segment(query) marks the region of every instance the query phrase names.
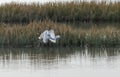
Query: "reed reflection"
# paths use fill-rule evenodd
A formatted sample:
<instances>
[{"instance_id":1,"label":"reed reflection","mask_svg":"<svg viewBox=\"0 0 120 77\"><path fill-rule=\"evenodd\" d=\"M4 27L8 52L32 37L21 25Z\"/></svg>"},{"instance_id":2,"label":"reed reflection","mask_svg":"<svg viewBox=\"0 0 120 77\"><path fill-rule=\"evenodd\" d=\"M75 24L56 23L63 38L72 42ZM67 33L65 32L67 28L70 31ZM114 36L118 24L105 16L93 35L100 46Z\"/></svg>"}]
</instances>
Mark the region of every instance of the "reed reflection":
<instances>
[{"instance_id":1,"label":"reed reflection","mask_svg":"<svg viewBox=\"0 0 120 77\"><path fill-rule=\"evenodd\" d=\"M0 68L3 69L13 69L17 70L22 69L28 69L32 70L33 69L37 70L44 69L54 69L64 67L70 65L68 66L77 65L75 64L79 65L79 68L85 65L86 64L90 66L90 67L95 65L101 62L107 63L113 63L119 57L120 53L120 48L78 48L80 47L72 48L54 48L55 47L51 48L19 48L0 48Z\"/></svg>"}]
</instances>

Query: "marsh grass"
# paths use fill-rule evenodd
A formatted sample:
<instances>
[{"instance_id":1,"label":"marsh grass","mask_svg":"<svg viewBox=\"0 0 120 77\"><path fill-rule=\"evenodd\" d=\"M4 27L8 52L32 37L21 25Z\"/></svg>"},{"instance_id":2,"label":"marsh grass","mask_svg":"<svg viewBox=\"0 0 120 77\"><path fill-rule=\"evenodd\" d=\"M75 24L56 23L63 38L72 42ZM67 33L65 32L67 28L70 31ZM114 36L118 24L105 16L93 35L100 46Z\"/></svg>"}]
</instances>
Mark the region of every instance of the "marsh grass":
<instances>
[{"instance_id":1,"label":"marsh grass","mask_svg":"<svg viewBox=\"0 0 120 77\"><path fill-rule=\"evenodd\" d=\"M35 21L41 21L48 20L60 22L74 22L78 21L85 22L96 22L100 21L105 22L119 22L120 20L120 2L111 3L103 2L99 3L92 1L94 2L82 2L78 3L74 2L68 2L62 3L64 2L52 3L39 4L35 3L30 4L22 3L14 3L4 4L0 6L0 22L13 23L29 23Z\"/></svg>"},{"instance_id":2,"label":"marsh grass","mask_svg":"<svg viewBox=\"0 0 120 77\"><path fill-rule=\"evenodd\" d=\"M85 2L75 3L77 2L55 3L38 4L34 3L30 4L22 3L24 4L18 3L13 3L15 2L7 4L0 5L0 46L42 46L43 44L38 38L40 34L42 32L50 27L55 30L55 33L61 35L61 38L56 42L58 43L54 44L50 43L46 45L52 46L50 45L67 46L86 46L84 45L91 46L104 46L102 45L109 46L120 45L120 28L119 28L114 25L110 26L112 25L99 25L91 24L92 26L88 23L88 26L85 27L76 27L66 23L84 22L91 22L89 23L98 22L114 22L114 23L118 22L119 25L120 17L120 2L113 3L109 3L109 4L105 2L98 3L94 2ZM83 23L84 26L85 23Z\"/></svg>"},{"instance_id":3,"label":"marsh grass","mask_svg":"<svg viewBox=\"0 0 120 77\"><path fill-rule=\"evenodd\" d=\"M40 41L38 38L40 34L41 33L45 30L49 28L50 27L55 30L55 34L57 34L61 35L61 37L57 42L55 45L62 46L83 46L87 45L92 46L92 45L94 46L111 45L112 46L116 45L120 45L120 30L118 28L107 26L103 28L104 27L99 28L95 27L94 26L88 29L76 28L73 27L65 24L56 23L49 21L46 21L42 22L33 22L26 25L21 26L20 24L15 24L11 26L8 25L10 24L3 25L1 23L0 28L0 46L39 46L43 45L42 40ZM53 44L48 44L51 45Z\"/></svg>"}]
</instances>

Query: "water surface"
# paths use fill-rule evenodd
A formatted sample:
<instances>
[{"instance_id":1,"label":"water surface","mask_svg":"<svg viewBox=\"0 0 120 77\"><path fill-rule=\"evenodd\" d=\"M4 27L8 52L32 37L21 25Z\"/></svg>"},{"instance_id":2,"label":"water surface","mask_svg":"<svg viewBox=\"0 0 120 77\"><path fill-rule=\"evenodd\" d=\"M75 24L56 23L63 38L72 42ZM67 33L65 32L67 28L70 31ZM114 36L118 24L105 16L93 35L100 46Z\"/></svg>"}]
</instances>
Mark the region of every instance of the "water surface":
<instances>
[{"instance_id":1,"label":"water surface","mask_svg":"<svg viewBox=\"0 0 120 77\"><path fill-rule=\"evenodd\" d=\"M79 76L86 77L114 77L119 77L120 69L120 49L119 47L113 48L78 48L80 47L72 48L54 48L48 48L44 47L46 48L0 48L0 73L2 77L9 77L7 76L14 77L54 77L81 77Z\"/></svg>"}]
</instances>

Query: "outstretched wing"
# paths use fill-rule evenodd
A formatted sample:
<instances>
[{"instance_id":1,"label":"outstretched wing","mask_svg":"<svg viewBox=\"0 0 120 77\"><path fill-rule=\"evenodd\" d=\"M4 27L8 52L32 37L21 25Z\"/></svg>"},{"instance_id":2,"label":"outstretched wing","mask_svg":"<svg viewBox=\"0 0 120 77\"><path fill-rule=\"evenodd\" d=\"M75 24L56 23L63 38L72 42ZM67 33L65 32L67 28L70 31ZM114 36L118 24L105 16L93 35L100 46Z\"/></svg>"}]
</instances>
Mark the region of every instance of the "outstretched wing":
<instances>
[{"instance_id":1,"label":"outstretched wing","mask_svg":"<svg viewBox=\"0 0 120 77\"><path fill-rule=\"evenodd\" d=\"M38 38L43 40L44 43L47 43L48 41L48 30L46 30L42 33L41 34Z\"/></svg>"},{"instance_id":2,"label":"outstretched wing","mask_svg":"<svg viewBox=\"0 0 120 77\"><path fill-rule=\"evenodd\" d=\"M49 33L49 40L54 43L56 43L56 39L55 35L54 30L50 30Z\"/></svg>"}]
</instances>

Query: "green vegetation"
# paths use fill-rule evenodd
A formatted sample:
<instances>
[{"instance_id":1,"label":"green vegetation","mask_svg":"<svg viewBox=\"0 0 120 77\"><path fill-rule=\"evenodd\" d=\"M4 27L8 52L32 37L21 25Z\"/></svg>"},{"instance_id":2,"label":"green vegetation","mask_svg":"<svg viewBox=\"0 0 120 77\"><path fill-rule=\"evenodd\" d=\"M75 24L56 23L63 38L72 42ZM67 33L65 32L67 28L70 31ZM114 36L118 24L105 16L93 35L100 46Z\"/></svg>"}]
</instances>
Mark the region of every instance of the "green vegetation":
<instances>
[{"instance_id":1,"label":"green vegetation","mask_svg":"<svg viewBox=\"0 0 120 77\"><path fill-rule=\"evenodd\" d=\"M120 29L119 25L120 15L120 2L107 4L108 3L103 2L99 3L93 2L87 3L89 2L74 3L76 2L72 2L68 3L56 3L36 4L23 4L13 3L1 5L0 8L0 46L41 46L43 45L38 38L41 32L42 32L50 27L54 29L56 34L60 34L61 35L61 39L57 40L57 43L55 44L54 45L63 46L86 46L84 45L93 46L111 46L120 45ZM91 22L115 22L114 23L118 22L118 26L112 25L97 25L92 23L92 26L89 25L91 25ZM90 23L82 23L83 25L81 26L73 26L68 23L74 23L76 22L90 22ZM50 43L47 45L52 45L54 44ZM83 26L85 25L83 24L87 24L87 26Z\"/></svg>"},{"instance_id":2,"label":"green vegetation","mask_svg":"<svg viewBox=\"0 0 120 77\"><path fill-rule=\"evenodd\" d=\"M15 23L29 23L35 21L39 21L48 20L60 22L74 22L79 21L84 22L82 21L91 22L96 22L100 21L107 22L119 22L120 20L120 2L106 4L108 3L104 2L99 3L93 2L89 2L91 3L85 2L78 3L72 2L68 3L64 3L60 2L62 3L54 3L38 4L34 4L36 3L30 4L23 4L13 3L2 5L0 7L0 22Z\"/></svg>"},{"instance_id":3,"label":"green vegetation","mask_svg":"<svg viewBox=\"0 0 120 77\"><path fill-rule=\"evenodd\" d=\"M120 45L120 29L113 27L107 26L103 28L92 27L88 29L80 28L75 28L69 25L64 24L56 23L50 21L45 22L46 21L42 22L35 22L25 25L15 25L10 26L10 24L1 24L0 31L0 45L3 46L36 46L44 44L40 42L38 38L39 34L50 27L54 29L56 33L61 35L61 39L57 40L57 44L54 45L65 46L82 46L86 45L93 46L99 46L106 45L104 46L111 45L109 46L116 45ZM51 43L50 45L52 45Z\"/></svg>"}]
</instances>

